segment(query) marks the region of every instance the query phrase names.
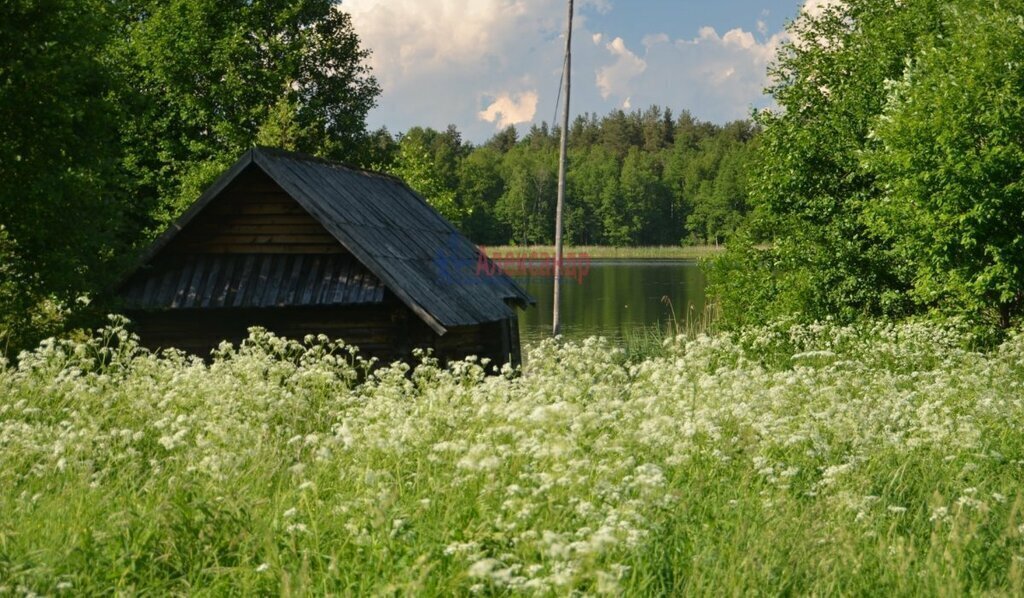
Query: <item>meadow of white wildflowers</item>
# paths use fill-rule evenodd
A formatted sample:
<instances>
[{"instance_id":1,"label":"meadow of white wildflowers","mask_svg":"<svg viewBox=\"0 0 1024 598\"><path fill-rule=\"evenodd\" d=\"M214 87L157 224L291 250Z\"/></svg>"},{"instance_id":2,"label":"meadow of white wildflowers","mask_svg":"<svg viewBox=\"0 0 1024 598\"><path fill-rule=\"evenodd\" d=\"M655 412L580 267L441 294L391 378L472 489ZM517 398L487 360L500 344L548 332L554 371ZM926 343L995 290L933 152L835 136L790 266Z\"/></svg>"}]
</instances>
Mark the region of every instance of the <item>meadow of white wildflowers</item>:
<instances>
[{"instance_id":1,"label":"meadow of white wildflowers","mask_svg":"<svg viewBox=\"0 0 1024 598\"><path fill-rule=\"evenodd\" d=\"M1024 394L1024 335L993 349L973 351L971 338L952 325L878 324L853 327L783 325L668 342L663 356L634 360L600 340L535 346L524 375L485 376L481 364L466 362L444 369L428 360L411 375L400 364L367 373L344 346L311 339L300 345L257 331L241 349L225 348L213 362L148 354L116 323L87 342L50 342L0 369L0 594L187 593L613 594L722 593L1020 594L1024 580Z\"/></svg>"}]
</instances>

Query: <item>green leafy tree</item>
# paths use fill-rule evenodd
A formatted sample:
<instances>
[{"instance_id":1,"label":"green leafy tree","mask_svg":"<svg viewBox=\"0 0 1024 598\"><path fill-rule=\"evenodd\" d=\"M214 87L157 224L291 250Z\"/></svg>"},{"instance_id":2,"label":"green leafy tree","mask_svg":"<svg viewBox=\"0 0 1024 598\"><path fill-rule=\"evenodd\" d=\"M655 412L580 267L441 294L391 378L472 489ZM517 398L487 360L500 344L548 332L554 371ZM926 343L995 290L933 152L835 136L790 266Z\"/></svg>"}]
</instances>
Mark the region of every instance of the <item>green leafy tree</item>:
<instances>
[{"instance_id":1,"label":"green leafy tree","mask_svg":"<svg viewBox=\"0 0 1024 598\"><path fill-rule=\"evenodd\" d=\"M297 117L298 107L295 102L283 95L269 111L265 120L257 132L256 143L261 146L279 148L294 151L299 151L303 133Z\"/></svg>"},{"instance_id":2,"label":"green leafy tree","mask_svg":"<svg viewBox=\"0 0 1024 598\"><path fill-rule=\"evenodd\" d=\"M0 266L0 342L0 346L16 349L52 332L56 322L46 314L60 315L78 294L101 289L110 279L107 264L122 239L123 195L117 191L116 167L120 153L113 132L119 119L117 107L107 99L113 76L100 57L113 29L108 4L89 0L23 0L0 4Z\"/></svg>"},{"instance_id":3,"label":"green leafy tree","mask_svg":"<svg viewBox=\"0 0 1024 598\"><path fill-rule=\"evenodd\" d=\"M501 174L502 156L496 149L485 146L471 152L459 163L457 200L459 204L466 207L467 212L462 229L470 238L479 243L490 244L499 244L506 243L510 237L508 227L499 220L496 213L497 204L505 191L505 181Z\"/></svg>"},{"instance_id":4,"label":"green leafy tree","mask_svg":"<svg viewBox=\"0 0 1024 598\"><path fill-rule=\"evenodd\" d=\"M566 238L577 244L604 244L608 241L604 224L602 220L602 205L618 197L620 167L614 155L602 145L595 145L585 150L576 150L572 152L567 175L567 207L569 216L566 220Z\"/></svg>"},{"instance_id":5,"label":"green leafy tree","mask_svg":"<svg viewBox=\"0 0 1024 598\"><path fill-rule=\"evenodd\" d=\"M712 167L702 173L704 178L696 180L688 186L694 189L693 210L687 219L687 225L694 235L709 243L718 244L729 239L744 222L747 211L747 175L749 147L731 140L724 143L717 143L713 149L707 149L702 157L711 159Z\"/></svg>"},{"instance_id":6,"label":"green leafy tree","mask_svg":"<svg viewBox=\"0 0 1024 598\"><path fill-rule=\"evenodd\" d=\"M921 306L937 306L948 312L981 314L1007 328L1020 317L1024 301L1024 59L1024 2L1003 0L997 4L966 2L950 14L950 34L919 54L901 80L893 85L884 109L873 130L874 143L864 162L877 179L883 195L868 210L872 230L894 248L893 254L910 265L913 276L913 296Z\"/></svg>"},{"instance_id":7,"label":"green leafy tree","mask_svg":"<svg viewBox=\"0 0 1024 598\"><path fill-rule=\"evenodd\" d=\"M864 219L865 208L881 195L873 174L861 167L860 158L868 146L868 131L885 103L887 81L901 78L909 58L943 31L943 0L849 0L831 4L819 17L801 16L789 25L790 42L785 43L771 72L774 83L769 89L781 110L761 112L757 119L762 128L756 171L750 186L755 208L772 245L770 262L784 292L772 299L787 302L785 309L814 319L830 315L845 319L874 314L904 315L910 307L905 294L910 285L905 266L894 259L890 246L871 233ZM755 260L745 269L742 260L730 261L738 268L717 271L717 275L728 277L759 276L763 260ZM778 309L765 305L747 305L756 313L776 313ZM712 293L719 280L712 276Z\"/></svg>"},{"instance_id":8,"label":"green leafy tree","mask_svg":"<svg viewBox=\"0 0 1024 598\"><path fill-rule=\"evenodd\" d=\"M704 139L716 136L719 132L717 127L711 123L701 121L696 118L688 111L683 111L676 121L673 135L675 144L683 148L697 149Z\"/></svg>"},{"instance_id":9,"label":"green leafy tree","mask_svg":"<svg viewBox=\"0 0 1024 598\"><path fill-rule=\"evenodd\" d=\"M117 69L121 83L116 98L130 116L121 123L120 132L126 155L124 167L129 179L137 184L132 194L144 203L139 210L144 214L156 214L158 222L176 216L212 178L243 151L262 139L303 151L363 163L362 148L366 139L365 117L380 90L364 62L369 52L361 48L348 16L329 0L264 0L173 0L166 2L117 3L122 29L107 58Z\"/></svg>"},{"instance_id":10,"label":"green leafy tree","mask_svg":"<svg viewBox=\"0 0 1024 598\"><path fill-rule=\"evenodd\" d=\"M518 140L518 134L515 127L511 125L500 132L496 134L487 142L487 146L503 154L514 148Z\"/></svg>"},{"instance_id":11,"label":"green leafy tree","mask_svg":"<svg viewBox=\"0 0 1024 598\"><path fill-rule=\"evenodd\" d=\"M638 147L632 147L629 151L623 163L620 178L620 190L624 209L623 220L624 232L629 244L665 244L670 233L664 226L668 211L668 204L671 198L660 178L660 165L655 154L641 151Z\"/></svg>"},{"instance_id":12,"label":"green leafy tree","mask_svg":"<svg viewBox=\"0 0 1024 598\"><path fill-rule=\"evenodd\" d=\"M621 110L614 110L601 121L601 143L619 159L624 159L630 148L642 146L643 142L643 134L640 115L636 113L628 114Z\"/></svg>"},{"instance_id":13,"label":"green leafy tree","mask_svg":"<svg viewBox=\"0 0 1024 598\"><path fill-rule=\"evenodd\" d=\"M679 144L676 149L678 156L677 161L681 161L681 167L673 164L672 177L680 177L676 183L688 208L685 227L691 237L698 242L714 242L715 219L722 208L717 205L715 194L715 181L728 143L717 136L708 136L700 140L696 147L690 148L684 143Z\"/></svg>"},{"instance_id":14,"label":"green leafy tree","mask_svg":"<svg viewBox=\"0 0 1024 598\"><path fill-rule=\"evenodd\" d=\"M553 243L554 212L557 190L557 148L548 148L542 151L532 150L525 142L504 155L503 170L506 183L504 193L497 203L496 210L498 216L511 232L511 241L522 245Z\"/></svg>"},{"instance_id":15,"label":"green leafy tree","mask_svg":"<svg viewBox=\"0 0 1024 598\"><path fill-rule=\"evenodd\" d=\"M568 143L570 147L580 149L589 148L595 145L599 142L601 133L601 127L596 114L590 113L585 113L576 117L570 126Z\"/></svg>"},{"instance_id":16,"label":"green leafy tree","mask_svg":"<svg viewBox=\"0 0 1024 598\"><path fill-rule=\"evenodd\" d=\"M424 139L422 135L405 136L399 143L399 150L389 171L397 176L426 199L428 203L456 226L461 226L468 214L466 209L457 202L455 190L450 187L442 169L438 168L430 149L424 145Z\"/></svg>"},{"instance_id":17,"label":"green leafy tree","mask_svg":"<svg viewBox=\"0 0 1024 598\"><path fill-rule=\"evenodd\" d=\"M642 121L643 148L645 152L654 154L663 149L672 145L674 130L674 124L672 120L672 113L670 109L662 110L661 106L653 105L642 113Z\"/></svg>"},{"instance_id":18,"label":"green leafy tree","mask_svg":"<svg viewBox=\"0 0 1024 598\"><path fill-rule=\"evenodd\" d=\"M588 113L574 119L570 128L567 188L564 221L567 242L575 244L673 244L690 240L726 240L747 217L746 148L757 137L758 129L745 120L720 126L697 120L685 111L676 122L671 110L653 106L643 111L613 111L603 119ZM532 125L520 139L514 127L504 129L479 148L463 143L452 126L445 133L418 127L409 130L401 139L418 139L442 188L454 190L460 227L473 239L488 243L550 243L552 239L560 130L543 123ZM706 201L700 235L693 235L684 227L696 201Z\"/></svg>"},{"instance_id":19,"label":"green leafy tree","mask_svg":"<svg viewBox=\"0 0 1024 598\"><path fill-rule=\"evenodd\" d=\"M689 236L690 232L687 226L688 219L693 210L693 201L691 185L689 181L689 166L691 161L696 153L695 148L689 147L685 139L677 137L672 147L664 150L660 158L663 165L663 172L662 179L669 197L668 212L668 217L670 224L675 232L674 242L681 242Z\"/></svg>"},{"instance_id":20,"label":"green leafy tree","mask_svg":"<svg viewBox=\"0 0 1024 598\"><path fill-rule=\"evenodd\" d=\"M381 170L388 170L395 160L399 150L399 144L385 127L382 127L372 132L371 132L365 142L363 153L365 157L362 164L372 165Z\"/></svg>"}]
</instances>

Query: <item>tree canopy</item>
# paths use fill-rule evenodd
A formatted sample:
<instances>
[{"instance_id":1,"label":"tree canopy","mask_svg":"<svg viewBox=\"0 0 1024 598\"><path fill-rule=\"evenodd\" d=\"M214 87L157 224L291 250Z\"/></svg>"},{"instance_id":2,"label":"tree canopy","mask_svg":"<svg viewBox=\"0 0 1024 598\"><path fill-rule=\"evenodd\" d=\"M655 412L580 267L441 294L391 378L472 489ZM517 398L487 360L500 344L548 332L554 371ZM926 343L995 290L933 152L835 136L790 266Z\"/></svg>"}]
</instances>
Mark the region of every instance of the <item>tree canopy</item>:
<instances>
[{"instance_id":1,"label":"tree canopy","mask_svg":"<svg viewBox=\"0 0 1024 598\"><path fill-rule=\"evenodd\" d=\"M105 291L135 247L183 210L225 166L256 143L268 143L358 163L370 163L377 155L375 137L366 133L365 118L379 91L348 16L332 0L175 0L169 1L21 0L0 6L0 158L0 275L0 346L21 346L49 333L80 295Z\"/></svg>"},{"instance_id":2,"label":"tree canopy","mask_svg":"<svg viewBox=\"0 0 1024 598\"><path fill-rule=\"evenodd\" d=\"M113 38L108 55L118 74L117 99L130 116L120 127L125 169L137 200L149 201L158 226L180 213L217 174L257 141L362 164L366 137L365 118L380 90L365 63L369 51L361 48L348 16L330 0L174 0L114 3L119 9L118 34Z\"/></svg>"},{"instance_id":3,"label":"tree canopy","mask_svg":"<svg viewBox=\"0 0 1024 598\"><path fill-rule=\"evenodd\" d=\"M114 79L102 56L109 37L109 10L105 3L88 0L39 1L4 2L0 7L0 147L0 299L0 347L52 333L53 329L39 314L61 311L60 303L71 303L77 294L93 287L92 280L114 247L109 241L123 233L124 195L118 191L118 154L116 132L119 109L108 97Z\"/></svg>"},{"instance_id":4,"label":"tree canopy","mask_svg":"<svg viewBox=\"0 0 1024 598\"><path fill-rule=\"evenodd\" d=\"M1020 315L1024 298L1024 67L1024 2L1001 2L996 8L951 10L947 22L948 34L925 47L909 65L901 79L892 83L885 106L874 122L863 164L879 180L880 198L867 209L869 228L893 247L893 255L910 268L914 301L950 312L990 313L1005 328Z\"/></svg>"},{"instance_id":5,"label":"tree canopy","mask_svg":"<svg viewBox=\"0 0 1024 598\"><path fill-rule=\"evenodd\" d=\"M758 128L745 120L724 125L700 122L684 111L677 120L668 109L654 106L628 113L616 109L601 119L589 113L576 118L570 127L565 225L566 239L571 244L666 245L725 242L742 223L748 206L745 173ZM393 150L382 153L393 158L378 165L405 179L475 241L487 244L548 244L553 243L559 131L543 123L532 127L520 138L514 128L505 129L477 148L463 141L453 125L443 132L418 126L392 140Z\"/></svg>"},{"instance_id":6,"label":"tree canopy","mask_svg":"<svg viewBox=\"0 0 1024 598\"><path fill-rule=\"evenodd\" d=\"M849 0L832 4L819 16L804 15L789 25L790 38L772 71L775 83L770 90L781 108L761 113L756 120L763 128L754 169L747 182L753 211L747 230L748 242L735 242L726 258L712 268L712 291L722 302L722 312L736 325L794 313L810 319L936 313L964 315L981 325L1009 326L1020 316L1024 292L1024 227L1021 196L1024 81L1022 77L1022 5L1020 1Z\"/></svg>"}]
</instances>

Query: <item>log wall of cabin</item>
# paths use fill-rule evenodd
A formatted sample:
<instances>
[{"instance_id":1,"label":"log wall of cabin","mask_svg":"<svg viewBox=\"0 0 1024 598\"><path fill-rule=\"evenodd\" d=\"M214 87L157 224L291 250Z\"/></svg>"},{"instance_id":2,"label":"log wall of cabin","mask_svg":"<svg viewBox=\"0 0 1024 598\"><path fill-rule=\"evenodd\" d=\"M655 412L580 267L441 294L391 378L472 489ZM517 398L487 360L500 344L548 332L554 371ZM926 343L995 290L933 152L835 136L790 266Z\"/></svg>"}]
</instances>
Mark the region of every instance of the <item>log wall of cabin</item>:
<instances>
[{"instance_id":1,"label":"log wall of cabin","mask_svg":"<svg viewBox=\"0 0 1024 598\"><path fill-rule=\"evenodd\" d=\"M173 347L205 358L224 340L236 345L248 336L248 327L261 326L280 336L300 340L308 334L324 334L360 348L360 354L366 357L377 357L383 364L398 360L412 361L413 348L431 348L442 362L461 360L470 355L489 358L495 366L510 361L518 365L518 347L510 345L510 320L450 329L444 336L439 336L402 304L387 303L376 305L326 307L299 307L248 309L189 309L128 312L143 345L153 350Z\"/></svg>"},{"instance_id":2,"label":"log wall of cabin","mask_svg":"<svg viewBox=\"0 0 1024 598\"><path fill-rule=\"evenodd\" d=\"M439 337L424 323L411 313L408 325L404 329L405 345L411 347L425 347L432 348L436 356L443 362L461 360L472 355L481 358L489 358L492 364L503 364L510 361L516 366L520 363L518 345L513 347L509 326L512 320L502 320L478 325L449 328L445 335Z\"/></svg>"},{"instance_id":3,"label":"log wall of cabin","mask_svg":"<svg viewBox=\"0 0 1024 598\"><path fill-rule=\"evenodd\" d=\"M291 253L313 254L344 253L345 249L330 233L260 169L251 167L231 184L168 245L166 251L173 253Z\"/></svg>"},{"instance_id":4,"label":"log wall of cabin","mask_svg":"<svg viewBox=\"0 0 1024 598\"><path fill-rule=\"evenodd\" d=\"M248 327L261 326L280 336L300 341L308 334L324 334L333 339L342 339L348 344L359 346L362 354L388 360L405 358L405 347L400 345L398 320L395 306L366 305L362 306L264 308L254 309L198 309L131 312L127 314L145 346L153 350L173 347L204 357L224 340L236 345L248 336Z\"/></svg>"}]
</instances>

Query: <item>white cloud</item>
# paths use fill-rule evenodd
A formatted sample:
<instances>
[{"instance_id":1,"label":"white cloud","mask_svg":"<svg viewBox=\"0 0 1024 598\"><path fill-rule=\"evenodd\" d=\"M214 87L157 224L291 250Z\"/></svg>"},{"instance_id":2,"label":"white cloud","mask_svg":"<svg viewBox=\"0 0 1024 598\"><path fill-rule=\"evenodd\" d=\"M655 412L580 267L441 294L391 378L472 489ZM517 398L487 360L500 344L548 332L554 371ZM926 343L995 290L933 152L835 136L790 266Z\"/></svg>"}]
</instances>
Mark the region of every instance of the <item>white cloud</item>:
<instances>
[{"instance_id":1,"label":"white cloud","mask_svg":"<svg viewBox=\"0 0 1024 598\"><path fill-rule=\"evenodd\" d=\"M658 43L664 43L670 41L670 37L664 33L657 34L649 34L643 38L642 43L646 48Z\"/></svg>"},{"instance_id":2,"label":"white cloud","mask_svg":"<svg viewBox=\"0 0 1024 598\"><path fill-rule=\"evenodd\" d=\"M602 14L606 14L612 10L612 0L584 0L578 5L582 7L590 7Z\"/></svg>"},{"instance_id":3,"label":"white cloud","mask_svg":"<svg viewBox=\"0 0 1024 598\"><path fill-rule=\"evenodd\" d=\"M414 75L416 71L434 72L452 67L478 64L481 58L502 60L502 56L496 50L509 45L516 40L516 30L527 22L542 31L557 26L555 15L536 10L539 0L375 0L344 0L340 8L351 15L357 32L364 44L373 50L371 64L383 83L396 83L404 76Z\"/></svg>"},{"instance_id":4,"label":"white cloud","mask_svg":"<svg viewBox=\"0 0 1024 598\"><path fill-rule=\"evenodd\" d=\"M654 103L692 110L699 117L719 121L747 117L752 106L761 107L768 103L762 92L767 82L767 68L785 37L785 33L778 33L760 43L751 32L736 28L720 34L712 27L702 27L695 38L672 41L666 34L649 35L642 40L646 50L640 55L635 54L622 44L607 48L616 58L615 62L598 70L597 86L604 99L627 99L632 106L644 106Z\"/></svg>"},{"instance_id":5,"label":"white cloud","mask_svg":"<svg viewBox=\"0 0 1024 598\"><path fill-rule=\"evenodd\" d=\"M622 95L628 95L631 81L645 71L647 67L646 62L640 58L626 47L622 38L617 37L605 47L609 53L615 57L615 62L596 70L596 83L602 98L607 99L611 94Z\"/></svg>"},{"instance_id":6,"label":"white cloud","mask_svg":"<svg viewBox=\"0 0 1024 598\"><path fill-rule=\"evenodd\" d=\"M496 124L498 129L503 129L511 125L529 122L533 120L537 110L538 94L534 91L529 91L513 95L506 93L502 93L484 110L478 113L478 119Z\"/></svg>"},{"instance_id":7,"label":"white cloud","mask_svg":"<svg viewBox=\"0 0 1024 598\"><path fill-rule=\"evenodd\" d=\"M831 5L839 4L842 0L806 0L802 8L802 11L810 16L815 17L820 16Z\"/></svg>"},{"instance_id":8,"label":"white cloud","mask_svg":"<svg viewBox=\"0 0 1024 598\"><path fill-rule=\"evenodd\" d=\"M496 120L521 119L530 103L524 94L516 104L515 95L531 89L536 98L533 109L554 102L561 65L560 57L565 16L564 5L546 0L343 0L340 9L349 13L363 46L373 51L369 63L382 88L377 108L370 114L370 126L386 125L393 133L417 125L442 128L454 122L470 140L479 141L491 134L494 126L477 118L493 108ZM591 10L602 7L590 0ZM500 105L504 93L508 105Z\"/></svg>"},{"instance_id":9,"label":"white cloud","mask_svg":"<svg viewBox=\"0 0 1024 598\"><path fill-rule=\"evenodd\" d=\"M373 51L370 64L383 89L378 106L370 115L370 126L386 125L393 133L418 125L442 128L454 122L470 141L482 141L506 124L536 122L554 117L563 61L565 4L548 0L343 0L340 9L350 13L363 46ZM627 105L641 108L653 103L691 111L700 118L722 121L747 116L750 106L767 104L761 92L766 80L766 68L783 34L767 37L735 28L722 34L707 26L694 37L680 40L654 30L633 48L615 29L600 31L590 28L588 16L611 9L613 0L577 0L574 40L573 69L573 113L599 112Z\"/></svg>"}]
</instances>

